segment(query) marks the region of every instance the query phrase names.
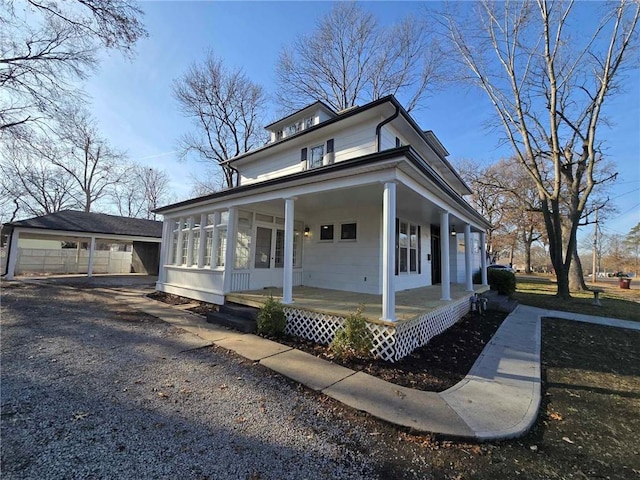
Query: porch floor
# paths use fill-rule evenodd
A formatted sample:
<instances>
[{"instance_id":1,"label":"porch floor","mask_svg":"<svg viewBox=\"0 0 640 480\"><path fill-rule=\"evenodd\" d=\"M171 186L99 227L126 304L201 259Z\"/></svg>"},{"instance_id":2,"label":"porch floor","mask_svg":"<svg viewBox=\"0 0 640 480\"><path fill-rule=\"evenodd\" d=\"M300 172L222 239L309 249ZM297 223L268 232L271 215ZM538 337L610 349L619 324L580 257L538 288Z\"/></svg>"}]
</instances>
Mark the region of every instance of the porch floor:
<instances>
[{"instance_id":1,"label":"porch floor","mask_svg":"<svg viewBox=\"0 0 640 480\"><path fill-rule=\"evenodd\" d=\"M382 314L382 295L360 293L301 286L293 287L293 298L294 302L291 306L306 310L343 316L355 311L360 305L364 306L363 315L370 321L379 322ZM396 292L396 305L395 312L397 321L406 321L449 303L441 300L441 285L434 285ZM282 288L269 287L259 290L228 293L225 297L227 301L259 308L270 295L275 299L282 300ZM469 295L464 284L451 284L451 297L453 301ZM489 286L474 285L474 292L481 293L488 290Z\"/></svg>"}]
</instances>

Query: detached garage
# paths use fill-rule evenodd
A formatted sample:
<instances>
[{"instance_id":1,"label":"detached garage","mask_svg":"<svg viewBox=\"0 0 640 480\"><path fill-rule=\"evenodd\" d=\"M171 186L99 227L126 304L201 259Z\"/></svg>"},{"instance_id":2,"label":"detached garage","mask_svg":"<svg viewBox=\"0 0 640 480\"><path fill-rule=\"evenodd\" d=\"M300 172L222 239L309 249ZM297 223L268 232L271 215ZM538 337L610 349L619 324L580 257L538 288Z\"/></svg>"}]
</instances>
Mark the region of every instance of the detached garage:
<instances>
[{"instance_id":1,"label":"detached garage","mask_svg":"<svg viewBox=\"0 0 640 480\"><path fill-rule=\"evenodd\" d=\"M70 210L66 210L54 213L6 224L2 227L2 233L8 238L4 250L2 271L6 279L11 279L16 275L31 274L72 274L85 273L89 276L99 273L137 273L151 275L158 275L159 256L162 233L162 222L157 221Z\"/></svg>"}]
</instances>

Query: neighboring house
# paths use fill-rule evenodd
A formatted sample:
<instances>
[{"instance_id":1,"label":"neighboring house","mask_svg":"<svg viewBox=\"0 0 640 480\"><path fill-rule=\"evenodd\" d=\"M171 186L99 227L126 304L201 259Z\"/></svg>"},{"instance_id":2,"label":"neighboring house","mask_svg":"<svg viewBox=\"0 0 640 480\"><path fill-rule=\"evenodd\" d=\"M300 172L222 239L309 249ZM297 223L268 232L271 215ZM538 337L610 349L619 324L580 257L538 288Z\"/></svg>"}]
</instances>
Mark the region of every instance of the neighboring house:
<instances>
[{"instance_id":1,"label":"neighboring house","mask_svg":"<svg viewBox=\"0 0 640 480\"><path fill-rule=\"evenodd\" d=\"M86 273L89 277L95 273L141 273L154 275L158 273L159 257L162 232L162 222L103 214L69 210L4 224L1 231L9 237L6 247L6 262L2 272L6 279L10 279L17 275L28 273ZM75 244L76 248L61 248L69 244ZM116 249L116 245L128 247Z\"/></svg>"},{"instance_id":2,"label":"neighboring house","mask_svg":"<svg viewBox=\"0 0 640 480\"><path fill-rule=\"evenodd\" d=\"M288 316L308 317L296 307L293 286L303 286L380 296L382 325L392 325L396 321L395 292L433 285L444 303L452 302L451 283L465 286L464 305L455 307L454 323L468 310L469 296L473 294L472 274L483 267L483 284L487 284L484 232L490 224L462 198L472 192L446 159L448 152L431 131L423 131L392 95L359 107L337 113L319 101L267 126L272 139L266 145L229 160L227 164L235 173L237 185L226 190L157 209L164 217L162 257L157 290L221 304L230 293L280 287L283 304L289 305Z\"/></svg>"}]
</instances>

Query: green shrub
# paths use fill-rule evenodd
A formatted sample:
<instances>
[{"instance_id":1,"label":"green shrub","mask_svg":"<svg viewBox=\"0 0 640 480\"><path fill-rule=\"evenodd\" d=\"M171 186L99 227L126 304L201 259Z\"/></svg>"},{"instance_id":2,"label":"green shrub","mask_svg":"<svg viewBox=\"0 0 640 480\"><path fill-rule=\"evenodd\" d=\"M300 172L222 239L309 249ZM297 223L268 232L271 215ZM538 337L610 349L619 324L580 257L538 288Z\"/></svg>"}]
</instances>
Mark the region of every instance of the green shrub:
<instances>
[{"instance_id":1,"label":"green shrub","mask_svg":"<svg viewBox=\"0 0 640 480\"><path fill-rule=\"evenodd\" d=\"M488 269L488 280L491 290L495 290L502 295L512 296L516 290L516 278L514 273L505 270L493 269Z\"/></svg>"},{"instance_id":2,"label":"green shrub","mask_svg":"<svg viewBox=\"0 0 640 480\"><path fill-rule=\"evenodd\" d=\"M481 274L481 270L477 270L477 271L473 273L472 280L473 284L480 284L482 283Z\"/></svg>"},{"instance_id":3,"label":"green shrub","mask_svg":"<svg viewBox=\"0 0 640 480\"><path fill-rule=\"evenodd\" d=\"M337 359L349 358L364 358L370 355L370 352L373 347L373 337L367 326L367 322L362 313L363 307L359 307L355 312L348 315L342 328L337 331L331 343L330 348Z\"/></svg>"},{"instance_id":4,"label":"green shrub","mask_svg":"<svg viewBox=\"0 0 640 480\"><path fill-rule=\"evenodd\" d=\"M284 334L286 325L286 317L284 311L284 307L282 303L270 297L264 304L257 315L257 325L258 333L262 335L274 337L279 337Z\"/></svg>"}]
</instances>

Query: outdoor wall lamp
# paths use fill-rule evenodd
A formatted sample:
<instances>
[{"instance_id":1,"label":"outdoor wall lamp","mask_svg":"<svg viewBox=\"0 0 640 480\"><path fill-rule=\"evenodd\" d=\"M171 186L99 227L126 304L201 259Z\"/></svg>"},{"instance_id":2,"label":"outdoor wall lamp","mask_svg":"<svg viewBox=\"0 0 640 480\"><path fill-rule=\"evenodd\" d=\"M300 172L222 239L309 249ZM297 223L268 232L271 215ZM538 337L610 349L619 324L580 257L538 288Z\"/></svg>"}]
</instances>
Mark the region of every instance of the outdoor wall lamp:
<instances>
[{"instance_id":1,"label":"outdoor wall lamp","mask_svg":"<svg viewBox=\"0 0 640 480\"><path fill-rule=\"evenodd\" d=\"M451 236L456 236L457 234L455 229L455 225L452 225Z\"/></svg>"},{"instance_id":2,"label":"outdoor wall lamp","mask_svg":"<svg viewBox=\"0 0 640 480\"><path fill-rule=\"evenodd\" d=\"M307 226L305 226L304 231L304 236L307 237L310 235L310 228Z\"/></svg>"}]
</instances>

